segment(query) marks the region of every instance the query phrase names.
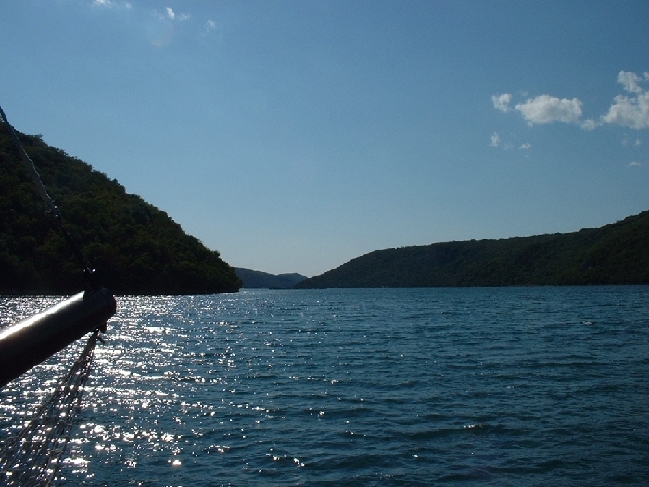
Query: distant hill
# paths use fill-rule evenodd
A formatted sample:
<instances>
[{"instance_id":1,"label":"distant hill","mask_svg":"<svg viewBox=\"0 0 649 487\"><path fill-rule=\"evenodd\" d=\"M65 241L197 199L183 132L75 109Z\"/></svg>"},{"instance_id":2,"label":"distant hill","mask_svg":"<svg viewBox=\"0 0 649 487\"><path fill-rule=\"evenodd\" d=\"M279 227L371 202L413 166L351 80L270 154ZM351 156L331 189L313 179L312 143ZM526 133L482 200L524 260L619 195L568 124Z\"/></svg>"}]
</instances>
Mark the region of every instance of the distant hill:
<instances>
[{"instance_id":1,"label":"distant hill","mask_svg":"<svg viewBox=\"0 0 649 487\"><path fill-rule=\"evenodd\" d=\"M233 268L221 259L218 252L208 249L197 239L186 234L166 213L147 203L137 195L127 194L123 186L84 162L69 156L62 150L50 147L38 137L18 134L24 148L34 162L49 193L62 212L64 222L75 240L79 243L90 266L96 268L101 282L115 294L200 294L237 291L242 284ZM39 197L5 125L0 122L0 294L68 294L80 291L82 283L80 266L71 253L69 246L46 213L47 207Z\"/></svg>"},{"instance_id":2,"label":"distant hill","mask_svg":"<svg viewBox=\"0 0 649 487\"><path fill-rule=\"evenodd\" d=\"M245 288L258 288L281 289L288 289L292 288L298 283L306 279L308 277L295 273L275 275L259 271L242 268L234 268L237 274L243 282L242 287Z\"/></svg>"},{"instance_id":3,"label":"distant hill","mask_svg":"<svg viewBox=\"0 0 649 487\"><path fill-rule=\"evenodd\" d=\"M649 284L649 210L616 223L593 229L583 229L578 232L506 239L436 243L431 245L378 250L354 259L339 267L299 283L297 288L360 287L433 287L480 286L571 285L612 284Z\"/></svg>"}]
</instances>

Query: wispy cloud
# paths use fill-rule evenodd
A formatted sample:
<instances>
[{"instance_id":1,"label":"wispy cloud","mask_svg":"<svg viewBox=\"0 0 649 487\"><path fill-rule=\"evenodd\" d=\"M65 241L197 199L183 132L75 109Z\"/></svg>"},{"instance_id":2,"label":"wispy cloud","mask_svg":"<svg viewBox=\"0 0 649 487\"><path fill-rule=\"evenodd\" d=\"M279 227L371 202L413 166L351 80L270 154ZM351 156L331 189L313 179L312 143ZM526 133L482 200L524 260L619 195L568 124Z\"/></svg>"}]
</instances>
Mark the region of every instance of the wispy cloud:
<instances>
[{"instance_id":1,"label":"wispy cloud","mask_svg":"<svg viewBox=\"0 0 649 487\"><path fill-rule=\"evenodd\" d=\"M581 128L585 130L593 130L602 124L592 119L587 119L581 123Z\"/></svg>"},{"instance_id":2,"label":"wispy cloud","mask_svg":"<svg viewBox=\"0 0 649 487\"><path fill-rule=\"evenodd\" d=\"M633 161L628 165L632 167L637 166L641 166L642 164L642 163L635 161Z\"/></svg>"},{"instance_id":3,"label":"wispy cloud","mask_svg":"<svg viewBox=\"0 0 649 487\"><path fill-rule=\"evenodd\" d=\"M164 13L165 14L160 15L161 17L174 21L184 21L189 19L190 15L185 13L181 13L179 14L173 11L174 10L170 7L166 7Z\"/></svg>"},{"instance_id":4,"label":"wispy cloud","mask_svg":"<svg viewBox=\"0 0 649 487\"><path fill-rule=\"evenodd\" d=\"M500 110L507 113L510 109L509 104L512 98L512 94L507 93L499 95L493 95L492 100L495 108Z\"/></svg>"},{"instance_id":5,"label":"wispy cloud","mask_svg":"<svg viewBox=\"0 0 649 487\"><path fill-rule=\"evenodd\" d=\"M636 139L632 141L630 137L626 136L622 139L622 145L626 147L629 146L633 146L638 147L642 145L642 141L640 138L636 138Z\"/></svg>"},{"instance_id":6,"label":"wispy cloud","mask_svg":"<svg viewBox=\"0 0 649 487\"><path fill-rule=\"evenodd\" d=\"M520 149L526 150L531 148L531 144L529 143L525 143L520 146Z\"/></svg>"},{"instance_id":7,"label":"wispy cloud","mask_svg":"<svg viewBox=\"0 0 649 487\"><path fill-rule=\"evenodd\" d=\"M171 43L173 38L177 32L174 26L178 23L190 20L193 17L188 13L177 12L171 7L164 7L161 9L144 9L136 4L134 9L132 2L121 0L91 0L90 4L94 7L107 10L133 10L133 14L137 14L135 18L144 19L141 24L148 40L154 47L163 47ZM216 28L216 24L210 20L206 25ZM198 34L204 34L204 32L198 32Z\"/></svg>"},{"instance_id":8,"label":"wispy cloud","mask_svg":"<svg viewBox=\"0 0 649 487\"><path fill-rule=\"evenodd\" d=\"M494 132L491 137L491 144L489 144L493 147L499 147L501 143L501 139L498 133L496 132Z\"/></svg>"},{"instance_id":9,"label":"wispy cloud","mask_svg":"<svg viewBox=\"0 0 649 487\"><path fill-rule=\"evenodd\" d=\"M201 33L201 36L207 37L213 35L213 33L218 31L218 27L217 23L213 20L209 19L203 25L203 29Z\"/></svg>"},{"instance_id":10,"label":"wispy cloud","mask_svg":"<svg viewBox=\"0 0 649 487\"><path fill-rule=\"evenodd\" d=\"M104 8L117 8L132 9L132 4L126 1L122 2L117 2L113 0L93 0L92 4L97 7Z\"/></svg>"}]
</instances>

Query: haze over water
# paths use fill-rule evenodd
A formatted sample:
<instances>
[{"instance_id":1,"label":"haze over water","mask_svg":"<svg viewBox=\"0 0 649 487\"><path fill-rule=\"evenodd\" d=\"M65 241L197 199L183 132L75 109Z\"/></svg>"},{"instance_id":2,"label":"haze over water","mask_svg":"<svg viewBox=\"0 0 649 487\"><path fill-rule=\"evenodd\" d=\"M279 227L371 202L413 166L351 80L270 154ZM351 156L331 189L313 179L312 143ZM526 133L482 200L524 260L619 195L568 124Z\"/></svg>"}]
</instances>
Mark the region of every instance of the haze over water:
<instances>
[{"instance_id":1,"label":"haze over water","mask_svg":"<svg viewBox=\"0 0 649 487\"><path fill-rule=\"evenodd\" d=\"M246 290L233 295L120 297L117 316L110 322L107 343L99 346L83 409L73 433L58 485L168 485L172 486L267 485L646 485L649 481L649 329L649 286L572 288L366 289L295 291ZM55 378L66 371L78 348L68 350L6 387L0 394L2 441L26 418ZM1 298L2 326L45 307L53 298Z\"/></svg>"}]
</instances>

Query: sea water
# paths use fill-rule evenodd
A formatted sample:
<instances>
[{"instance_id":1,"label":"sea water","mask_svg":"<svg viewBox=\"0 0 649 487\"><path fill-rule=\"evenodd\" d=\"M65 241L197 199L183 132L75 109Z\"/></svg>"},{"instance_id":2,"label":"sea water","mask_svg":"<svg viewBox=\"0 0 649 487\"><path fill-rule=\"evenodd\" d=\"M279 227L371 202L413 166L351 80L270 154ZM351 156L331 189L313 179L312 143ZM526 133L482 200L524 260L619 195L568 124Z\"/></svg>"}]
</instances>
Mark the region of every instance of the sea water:
<instances>
[{"instance_id":1,"label":"sea water","mask_svg":"<svg viewBox=\"0 0 649 487\"><path fill-rule=\"evenodd\" d=\"M118 297L118 313L109 323L106 343L97 347L95 364L56 484L98 486L169 486L482 485L514 486L529 485L649 485L649 287L571 287L414 289L244 290L234 295ZM81 341L7 386L0 394L0 440L5 441L23 424L83 347ZM0 298L3 327L58 301L51 298Z\"/></svg>"}]
</instances>

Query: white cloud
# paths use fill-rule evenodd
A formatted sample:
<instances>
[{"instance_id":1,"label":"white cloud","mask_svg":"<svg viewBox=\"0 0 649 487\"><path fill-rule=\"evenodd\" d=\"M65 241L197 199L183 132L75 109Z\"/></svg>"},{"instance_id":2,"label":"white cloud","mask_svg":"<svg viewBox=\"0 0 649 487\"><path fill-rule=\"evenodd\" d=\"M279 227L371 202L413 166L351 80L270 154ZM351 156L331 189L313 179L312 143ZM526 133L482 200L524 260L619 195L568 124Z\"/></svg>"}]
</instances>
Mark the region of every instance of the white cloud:
<instances>
[{"instance_id":1,"label":"white cloud","mask_svg":"<svg viewBox=\"0 0 649 487\"><path fill-rule=\"evenodd\" d=\"M636 146L640 146L642 143L641 139L638 138L638 140L637 138L634 144Z\"/></svg>"},{"instance_id":2,"label":"white cloud","mask_svg":"<svg viewBox=\"0 0 649 487\"><path fill-rule=\"evenodd\" d=\"M166 8L167 17L173 20L175 17L175 15L172 9L173 8L167 7Z\"/></svg>"},{"instance_id":3,"label":"white cloud","mask_svg":"<svg viewBox=\"0 0 649 487\"><path fill-rule=\"evenodd\" d=\"M499 95L493 95L492 100L495 108L500 110L507 113L510 109L509 104L511 101L513 95L506 93Z\"/></svg>"},{"instance_id":4,"label":"white cloud","mask_svg":"<svg viewBox=\"0 0 649 487\"><path fill-rule=\"evenodd\" d=\"M602 116L602 120L607 123L613 123L629 127L635 129L649 128L649 92L639 94L637 97L629 97L622 95L616 96L613 104L606 115Z\"/></svg>"},{"instance_id":5,"label":"white cloud","mask_svg":"<svg viewBox=\"0 0 649 487\"><path fill-rule=\"evenodd\" d=\"M496 132L494 132L491 137L491 144L489 144L493 147L499 147L500 143L501 143L501 139L498 133Z\"/></svg>"},{"instance_id":6,"label":"white cloud","mask_svg":"<svg viewBox=\"0 0 649 487\"><path fill-rule=\"evenodd\" d=\"M522 149L526 150L531 148L531 144L527 143L525 143L520 146L520 149Z\"/></svg>"},{"instance_id":7,"label":"white cloud","mask_svg":"<svg viewBox=\"0 0 649 487\"><path fill-rule=\"evenodd\" d=\"M649 92L641 85L649 83L649 72L645 72L641 75L633 72L619 71L617 80L627 93L616 96L607 113L596 119L591 118L581 121L583 103L577 98L569 99L565 98L561 99L547 94L529 98L523 103L516 104L513 108L520 112L529 125L559 122L579 124L583 130L593 130L606 123L619 125L639 130L649 128ZM491 96L494 108L505 112L511 111L512 95L508 93Z\"/></svg>"},{"instance_id":8,"label":"white cloud","mask_svg":"<svg viewBox=\"0 0 649 487\"><path fill-rule=\"evenodd\" d=\"M551 123L558 121L569 123L577 123L582 114L582 102L576 98L571 99L561 99L547 95L541 95L532 99L528 99L524 104L519 104L515 105L515 109L520 111L529 124L538 123Z\"/></svg>"},{"instance_id":9,"label":"white cloud","mask_svg":"<svg viewBox=\"0 0 649 487\"><path fill-rule=\"evenodd\" d=\"M623 85L625 90L631 93L635 93L639 94L645 91L640 87L638 83L642 82L643 78L636 74L637 73L621 71L618 75L618 82ZM649 73L644 73L645 78L649 78Z\"/></svg>"},{"instance_id":10,"label":"white cloud","mask_svg":"<svg viewBox=\"0 0 649 487\"><path fill-rule=\"evenodd\" d=\"M618 82L624 86L625 91L631 93L631 96L621 95L616 96L612 105L607 114L601 117L602 121L606 123L612 123L637 129L649 128L649 93L642 88L639 83L649 81L649 73L646 71L642 77L632 72L621 71L618 75Z\"/></svg>"},{"instance_id":11,"label":"white cloud","mask_svg":"<svg viewBox=\"0 0 649 487\"><path fill-rule=\"evenodd\" d=\"M636 161L632 161L629 165L630 166L640 166L643 164L641 163Z\"/></svg>"}]
</instances>

